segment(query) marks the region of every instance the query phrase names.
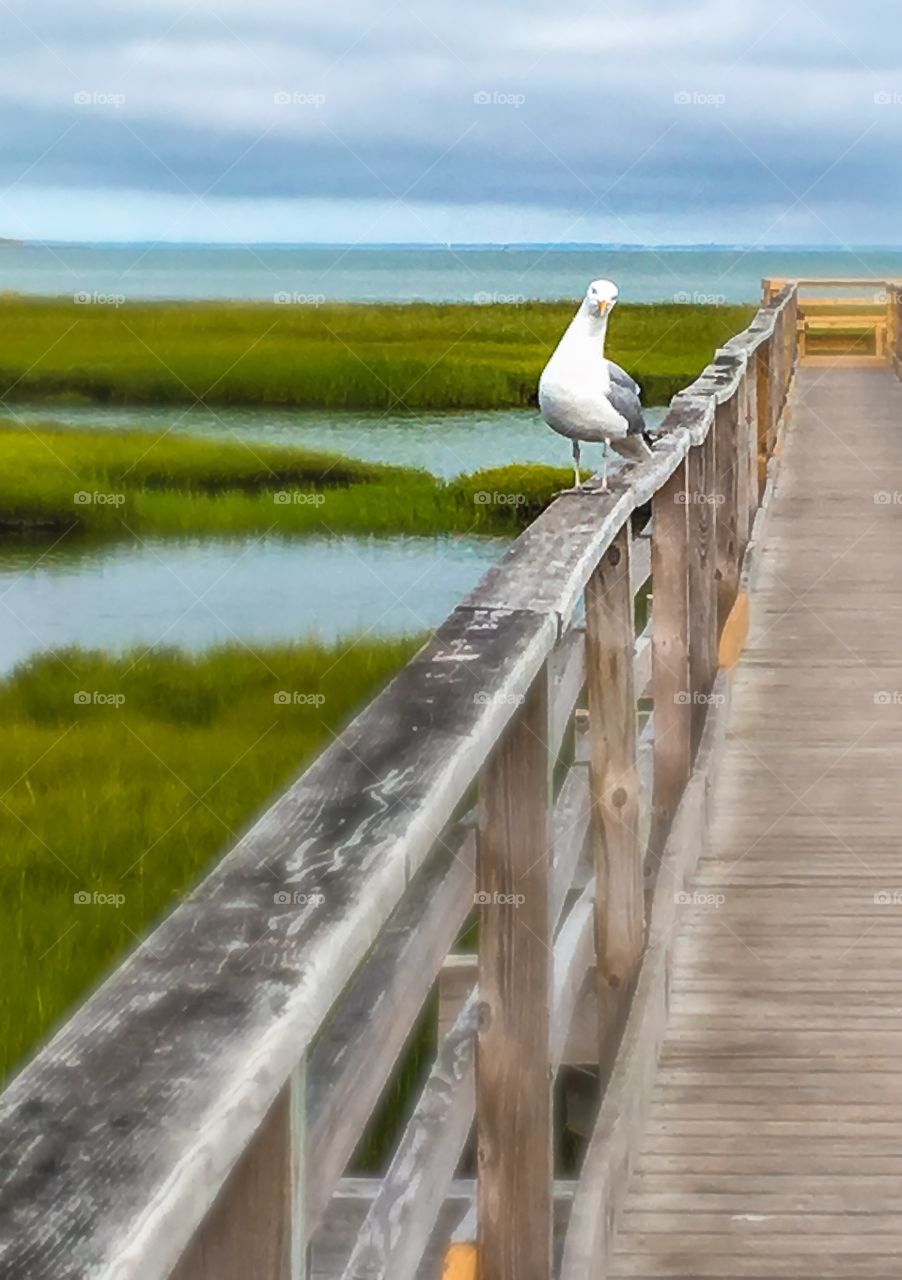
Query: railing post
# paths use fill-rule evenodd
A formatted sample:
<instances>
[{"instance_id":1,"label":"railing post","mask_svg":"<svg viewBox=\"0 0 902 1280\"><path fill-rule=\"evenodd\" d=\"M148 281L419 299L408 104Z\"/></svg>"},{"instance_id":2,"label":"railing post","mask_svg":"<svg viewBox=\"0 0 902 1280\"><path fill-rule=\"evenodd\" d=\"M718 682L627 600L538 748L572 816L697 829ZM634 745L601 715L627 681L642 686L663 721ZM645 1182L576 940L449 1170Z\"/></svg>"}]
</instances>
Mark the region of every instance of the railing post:
<instances>
[{"instance_id":1,"label":"railing post","mask_svg":"<svg viewBox=\"0 0 902 1280\"><path fill-rule=\"evenodd\" d=\"M302 1154L304 1149L305 1073L301 1065L273 1105L255 1137L235 1167L194 1238L171 1275L171 1280L296 1280L303 1280L307 1276L305 1235L303 1221L303 1181Z\"/></svg>"},{"instance_id":2,"label":"railing post","mask_svg":"<svg viewBox=\"0 0 902 1280\"><path fill-rule=\"evenodd\" d=\"M590 771L596 870L596 955L599 999L600 1065L609 1065L641 957L645 938L643 849L639 837L639 785L637 763L637 711L634 675L635 634L630 573L630 529L628 521L619 531L586 586L586 660L591 754Z\"/></svg>"},{"instance_id":3,"label":"railing post","mask_svg":"<svg viewBox=\"0 0 902 1280\"><path fill-rule=\"evenodd\" d=\"M772 391L770 408L771 414L768 426L767 451L768 458L772 457L776 442L777 428L781 414L783 399L785 351L784 331L785 309L776 316L772 346L770 354Z\"/></svg>"},{"instance_id":4,"label":"railing post","mask_svg":"<svg viewBox=\"0 0 902 1280\"><path fill-rule=\"evenodd\" d=\"M715 420L716 498L716 516L715 520L716 540L717 628L718 636L735 602L738 589L741 552L739 529L740 485L740 397L738 393L716 406Z\"/></svg>"},{"instance_id":5,"label":"railing post","mask_svg":"<svg viewBox=\"0 0 902 1280\"><path fill-rule=\"evenodd\" d=\"M691 770L692 748L692 710L689 662L689 555L688 466L685 459L664 486L658 490L653 499L652 536L652 691L654 706L654 754L651 853L659 856Z\"/></svg>"},{"instance_id":6,"label":"railing post","mask_svg":"<svg viewBox=\"0 0 902 1280\"><path fill-rule=\"evenodd\" d=\"M758 474L758 506L763 495L766 479L766 463L770 456L769 447L771 432L772 405L774 394L772 371L772 355L774 340L772 335L759 346L756 356L757 377L756 382Z\"/></svg>"},{"instance_id":7,"label":"railing post","mask_svg":"<svg viewBox=\"0 0 902 1280\"><path fill-rule=\"evenodd\" d=\"M549 669L546 663L487 764L480 782L478 860L480 1018L477 1057L478 1215L479 1274L487 1280L550 1280L552 1262L553 1163L551 1043L552 943L550 920L550 880L552 863Z\"/></svg>"},{"instance_id":8,"label":"railing post","mask_svg":"<svg viewBox=\"0 0 902 1280\"><path fill-rule=\"evenodd\" d=\"M688 467L689 497L689 618L690 689L692 702L693 754L700 740L706 714L707 698L713 684L717 662L717 598L715 572L716 555L715 544L716 507L715 502L715 451L716 421L712 421L704 442L690 449Z\"/></svg>"}]
</instances>

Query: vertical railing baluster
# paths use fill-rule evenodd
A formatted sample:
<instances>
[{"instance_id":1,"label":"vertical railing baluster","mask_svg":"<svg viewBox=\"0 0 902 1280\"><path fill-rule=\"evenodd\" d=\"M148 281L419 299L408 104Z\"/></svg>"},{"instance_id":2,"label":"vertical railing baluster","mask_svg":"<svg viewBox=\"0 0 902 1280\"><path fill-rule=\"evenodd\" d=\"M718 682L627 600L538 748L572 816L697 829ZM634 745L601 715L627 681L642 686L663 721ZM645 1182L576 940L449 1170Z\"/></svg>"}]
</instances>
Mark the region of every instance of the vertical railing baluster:
<instances>
[{"instance_id":1,"label":"vertical railing baluster","mask_svg":"<svg viewBox=\"0 0 902 1280\"><path fill-rule=\"evenodd\" d=\"M712 421L704 442L690 450L688 465L689 503L689 540L690 690L692 702L693 754L697 748L704 724L708 697L715 677L717 662L717 600L715 570L716 555L715 460L716 422Z\"/></svg>"},{"instance_id":2,"label":"vertical railing baluster","mask_svg":"<svg viewBox=\"0 0 902 1280\"><path fill-rule=\"evenodd\" d=\"M739 431L740 396L734 393L729 399L716 406L715 455L716 541L717 627L718 635L734 604L738 590L740 558L739 513L740 496Z\"/></svg>"},{"instance_id":3,"label":"vertical railing baluster","mask_svg":"<svg viewBox=\"0 0 902 1280\"><path fill-rule=\"evenodd\" d=\"M652 538L652 691L654 707L654 755L651 854L660 857L666 837L691 770L692 746L692 710L689 662L689 556L688 465L685 459L653 499Z\"/></svg>"},{"instance_id":4,"label":"vertical railing baluster","mask_svg":"<svg viewBox=\"0 0 902 1280\"><path fill-rule=\"evenodd\" d=\"M586 663L589 711L590 769L596 872L596 955L599 1001L600 1064L609 1066L641 958L645 937L643 850L639 833L639 781L637 763L637 710L634 674L635 629L630 574L630 529L628 521L619 531L586 586Z\"/></svg>"},{"instance_id":5,"label":"vertical railing baluster","mask_svg":"<svg viewBox=\"0 0 902 1280\"><path fill-rule=\"evenodd\" d=\"M754 379L751 375L751 365L747 365L743 372L736 397L738 420L736 451L737 483L737 526L740 560L748 543L754 510L754 493L751 468L752 461L750 440L752 415L750 398Z\"/></svg>"},{"instance_id":6,"label":"vertical railing baluster","mask_svg":"<svg viewBox=\"0 0 902 1280\"><path fill-rule=\"evenodd\" d=\"M746 530L746 539L750 537L756 514L760 503L758 461L758 435L757 431L758 415L757 400L758 378L757 374L758 356L756 351L749 360L744 380L746 393L743 411L745 419L745 438L747 454L748 494L748 524Z\"/></svg>"},{"instance_id":7,"label":"vertical railing baluster","mask_svg":"<svg viewBox=\"0 0 902 1280\"><path fill-rule=\"evenodd\" d=\"M551 824L551 778L548 667L546 663L492 755L480 781L478 859L480 1024L477 1057L478 1231L479 1274L489 1280L549 1280L551 1269L553 1191L550 1008L552 988L552 940L550 924Z\"/></svg>"},{"instance_id":8,"label":"vertical railing baluster","mask_svg":"<svg viewBox=\"0 0 902 1280\"><path fill-rule=\"evenodd\" d=\"M171 1280L296 1280L306 1278L306 1246L303 1219L303 1167L305 1099L305 1073L301 1066L277 1099L230 1176L172 1275Z\"/></svg>"},{"instance_id":9,"label":"vertical railing baluster","mask_svg":"<svg viewBox=\"0 0 902 1280\"><path fill-rule=\"evenodd\" d=\"M766 467L768 443L770 431L771 397L770 354L773 338L768 338L760 345L756 354L756 402L758 467L757 472L758 506L762 498L766 481Z\"/></svg>"}]
</instances>

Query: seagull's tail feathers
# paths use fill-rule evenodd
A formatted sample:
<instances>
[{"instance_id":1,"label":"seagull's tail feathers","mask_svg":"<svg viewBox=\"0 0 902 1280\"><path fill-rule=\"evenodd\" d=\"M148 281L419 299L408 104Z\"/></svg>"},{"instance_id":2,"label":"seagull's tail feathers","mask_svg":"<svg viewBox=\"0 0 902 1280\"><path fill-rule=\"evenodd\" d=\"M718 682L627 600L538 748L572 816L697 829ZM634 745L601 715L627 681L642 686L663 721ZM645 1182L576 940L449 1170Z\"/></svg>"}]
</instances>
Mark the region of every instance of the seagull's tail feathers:
<instances>
[{"instance_id":1,"label":"seagull's tail feathers","mask_svg":"<svg viewBox=\"0 0 902 1280\"><path fill-rule=\"evenodd\" d=\"M641 433L631 433L623 437L612 439L611 446L619 456L630 461L637 462L645 461L653 456L650 446Z\"/></svg>"}]
</instances>

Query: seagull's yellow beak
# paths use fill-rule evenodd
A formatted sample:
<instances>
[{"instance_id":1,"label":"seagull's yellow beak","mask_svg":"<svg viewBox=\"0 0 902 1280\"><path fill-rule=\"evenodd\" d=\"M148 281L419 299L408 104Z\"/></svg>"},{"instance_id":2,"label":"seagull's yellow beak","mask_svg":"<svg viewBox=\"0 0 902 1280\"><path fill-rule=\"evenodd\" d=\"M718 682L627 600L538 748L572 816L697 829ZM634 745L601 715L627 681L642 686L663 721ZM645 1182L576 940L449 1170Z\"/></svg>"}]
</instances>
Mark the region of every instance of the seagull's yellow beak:
<instances>
[{"instance_id":1,"label":"seagull's yellow beak","mask_svg":"<svg viewBox=\"0 0 902 1280\"><path fill-rule=\"evenodd\" d=\"M609 312L611 308L611 305L609 301L603 299L599 299L597 304L598 314L601 316L606 316Z\"/></svg>"}]
</instances>

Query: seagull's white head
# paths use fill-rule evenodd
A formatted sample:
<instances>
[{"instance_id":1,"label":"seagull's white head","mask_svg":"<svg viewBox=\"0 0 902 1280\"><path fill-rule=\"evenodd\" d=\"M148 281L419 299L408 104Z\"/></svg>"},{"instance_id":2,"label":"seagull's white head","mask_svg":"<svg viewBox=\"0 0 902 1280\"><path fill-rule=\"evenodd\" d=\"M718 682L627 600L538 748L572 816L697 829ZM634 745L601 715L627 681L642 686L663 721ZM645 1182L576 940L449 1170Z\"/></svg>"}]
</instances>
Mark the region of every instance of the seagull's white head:
<instances>
[{"instance_id":1,"label":"seagull's white head","mask_svg":"<svg viewBox=\"0 0 902 1280\"><path fill-rule=\"evenodd\" d=\"M586 301L590 315L607 316L616 304L618 297L618 288L612 281L605 279L599 279L591 283L588 287L586 295Z\"/></svg>"}]
</instances>

